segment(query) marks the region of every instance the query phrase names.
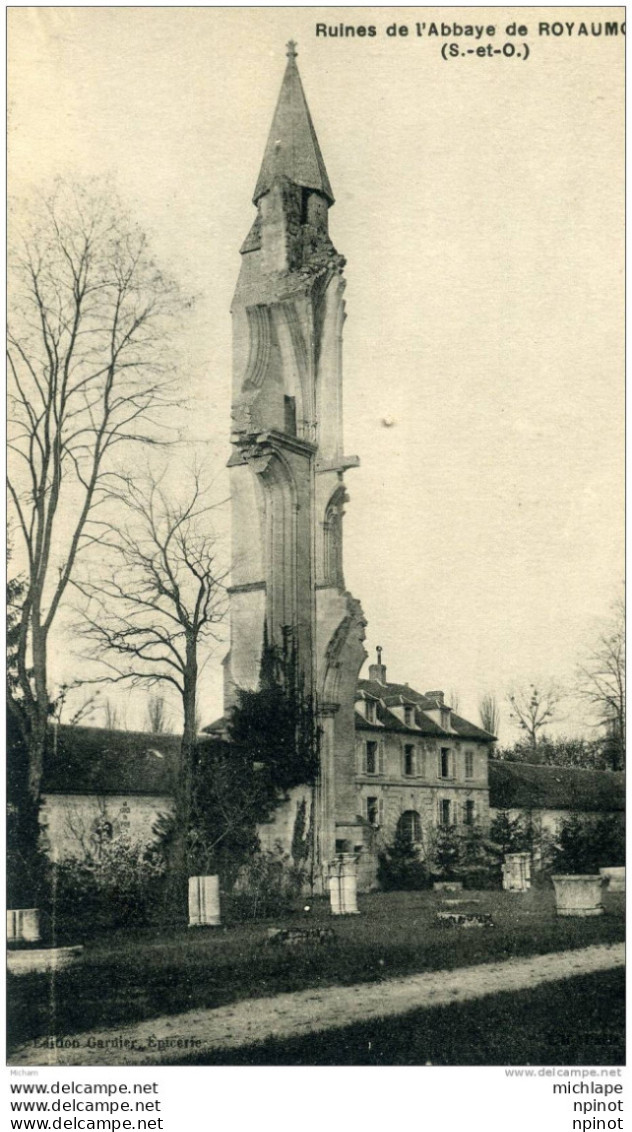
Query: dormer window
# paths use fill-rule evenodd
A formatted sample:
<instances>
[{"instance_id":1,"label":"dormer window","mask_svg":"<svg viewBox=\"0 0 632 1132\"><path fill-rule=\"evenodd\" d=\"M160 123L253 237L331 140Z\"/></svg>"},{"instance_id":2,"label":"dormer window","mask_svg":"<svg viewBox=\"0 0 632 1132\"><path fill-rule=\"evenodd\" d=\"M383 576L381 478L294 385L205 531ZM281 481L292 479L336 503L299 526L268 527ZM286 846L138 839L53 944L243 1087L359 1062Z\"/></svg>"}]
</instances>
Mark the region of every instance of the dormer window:
<instances>
[{"instance_id":1,"label":"dormer window","mask_svg":"<svg viewBox=\"0 0 632 1132\"><path fill-rule=\"evenodd\" d=\"M376 702L368 699L365 703L365 714L367 722L372 724L376 723Z\"/></svg>"},{"instance_id":2,"label":"dormer window","mask_svg":"<svg viewBox=\"0 0 632 1132\"><path fill-rule=\"evenodd\" d=\"M406 727L413 727L415 722L414 715L414 707L408 704L404 706L404 722Z\"/></svg>"}]
</instances>

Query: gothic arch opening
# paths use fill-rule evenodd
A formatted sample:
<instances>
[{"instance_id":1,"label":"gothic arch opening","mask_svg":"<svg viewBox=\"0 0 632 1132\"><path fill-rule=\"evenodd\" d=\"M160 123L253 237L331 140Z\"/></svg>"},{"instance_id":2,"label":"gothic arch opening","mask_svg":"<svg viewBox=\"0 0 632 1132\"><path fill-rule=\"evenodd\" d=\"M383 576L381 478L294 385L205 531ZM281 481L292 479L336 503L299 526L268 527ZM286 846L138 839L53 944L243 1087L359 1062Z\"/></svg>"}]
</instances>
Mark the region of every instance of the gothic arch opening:
<instances>
[{"instance_id":1,"label":"gothic arch opening","mask_svg":"<svg viewBox=\"0 0 632 1132\"><path fill-rule=\"evenodd\" d=\"M279 641L282 627L296 628L297 620L296 513L294 484L290 471L278 455L273 455L261 477L265 488L266 545L268 589L267 596L267 616L270 641Z\"/></svg>"}]
</instances>

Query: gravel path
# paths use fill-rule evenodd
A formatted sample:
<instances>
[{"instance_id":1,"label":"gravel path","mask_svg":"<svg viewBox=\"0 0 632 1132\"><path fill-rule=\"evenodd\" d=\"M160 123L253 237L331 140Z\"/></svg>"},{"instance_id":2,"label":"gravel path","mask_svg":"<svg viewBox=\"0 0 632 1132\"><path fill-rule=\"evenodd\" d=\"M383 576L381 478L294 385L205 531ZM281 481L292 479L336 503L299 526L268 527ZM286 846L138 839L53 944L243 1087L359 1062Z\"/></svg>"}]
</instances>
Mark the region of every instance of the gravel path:
<instances>
[{"instance_id":1,"label":"gravel path","mask_svg":"<svg viewBox=\"0 0 632 1132\"><path fill-rule=\"evenodd\" d=\"M624 966L624 943L591 946L587 948L385 980L380 982L329 987L242 1001L229 1006L189 1012L107 1030L87 1032L58 1039L62 1048L48 1048L46 1039L20 1047L9 1060L10 1065L124 1065L167 1064L182 1060L188 1051L201 1054L253 1044L269 1037L287 1038L423 1008L440 1006L500 992L528 989L542 983Z\"/></svg>"}]
</instances>

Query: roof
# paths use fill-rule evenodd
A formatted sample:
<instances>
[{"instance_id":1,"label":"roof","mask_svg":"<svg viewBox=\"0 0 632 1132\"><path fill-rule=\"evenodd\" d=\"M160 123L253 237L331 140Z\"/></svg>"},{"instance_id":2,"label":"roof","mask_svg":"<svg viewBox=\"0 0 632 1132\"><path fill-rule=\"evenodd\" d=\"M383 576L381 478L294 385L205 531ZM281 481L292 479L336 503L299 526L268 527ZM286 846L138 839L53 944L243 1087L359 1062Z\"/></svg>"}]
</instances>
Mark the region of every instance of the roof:
<instances>
[{"instance_id":1,"label":"roof","mask_svg":"<svg viewBox=\"0 0 632 1132\"><path fill-rule=\"evenodd\" d=\"M253 198L255 205L263 194L269 191L276 179L283 177L298 185L320 191L332 205L334 198L322 155L305 97L294 55L290 49L286 69Z\"/></svg>"},{"instance_id":2,"label":"roof","mask_svg":"<svg viewBox=\"0 0 632 1132\"><path fill-rule=\"evenodd\" d=\"M43 793L89 794L167 794L171 792L180 752L181 736L174 735L116 731L93 727L60 725L52 734L45 759L42 786ZM208 743L214 740L201 740Z\"/></svg>"},{"instance_id":3,"label":"roof","mask_svg":"<svg viewBox=\"0 0 632 1132\"><path fill-rule=\"evenodd\" d=\"M403 684L388 682L384 684L374 680L360 679L358 683L358 689L384 701L401 702L400 697L405 701L417 703L430 709L435 706L434 701L430 700L423 694L416 691L407 684Z\"/></svg>"},{"instance_id":4,"label":"roof","mask_svg":"<svg viewBox=\"0 0 632 1132\"><path fill-rule=\"evenodd\" d=\"M494 740L495 736L467 720L461 717L453 711L451 713L451 725L453 730L459 735L469 738L475 738L489 742Z\"/></svg>"},{"instance_id":5,"label":"roof","mask_svg":"<svg viewBox=\"0 0 632 1132\"><path fill-rule=\"evenodd\" d=\"M201 729L202 733L211 735L220 736L225 734L228 726L229 718L227 715L223 715L209 724Z\"/></svg>"},{"instance_id":6,"label":"roof","mask_svg":"<svg viewBox=\"0 0 632 1132\"><path fill-rule=\"evenodd\" d=\"M499 761L491 759L489 765L490 807L497 809L538 809L577 810L587 812L619 811L625 809L625 777L624 773Z\"/></svg>"},{"instance_id":7,"label":"roof","mask_svg":"<svg viewBox=\"0 0 632 1132\"><path fill-rule=\"evenodd\" d=\"M372 724L356 710L355 717L355 728L374 731L382 734L386 731L396 731L404 733L443 736L448 734L431 719L418 709L415 714L415 726L408 726L379 702L376 711L377 722Z\"/></svg>"},{"instance_id":8,"label":"roof","mask_svg":"<svg viewBox=\"0 0 632 1132\"><path fill-rule=\"evenodd\" d=\"M455 734L460 738L489 742L493 742L494 736L472 723L457 715L454 711L450 712L451 730L444 729L426 713L440 706L436 701L408 686L389 682L384 684L371 680L358 680L358 692L363 696L367 696L378 701L377 718L381 726L370 724L356 711L356 727L374 729L382 732L386 729L441 736L453 738ZM415 704L415 727L407 727L389 708L404 703Z\"/></svg>"}]
</instances>

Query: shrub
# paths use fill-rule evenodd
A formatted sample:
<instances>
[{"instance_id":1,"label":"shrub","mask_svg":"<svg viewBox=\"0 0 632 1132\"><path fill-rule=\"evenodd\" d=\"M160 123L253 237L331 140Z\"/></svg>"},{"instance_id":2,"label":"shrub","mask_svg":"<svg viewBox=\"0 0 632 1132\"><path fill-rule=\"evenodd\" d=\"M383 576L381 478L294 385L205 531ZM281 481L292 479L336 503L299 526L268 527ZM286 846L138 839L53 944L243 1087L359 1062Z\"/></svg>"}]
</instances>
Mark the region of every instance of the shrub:
<instances>
[{"instance_id":1,"label":"shrub","mask_svg":"<svg viewBox=\"0 0 632 1132\"><path fill-rule=\"evenodd\" d=\"M431 873L434 880L453 881L460 879L459 870L461 859L461 838L456 826L439 826L436 831L430 853L431 861Z\"/></svg>"},{"instance_id":2,"label":"shrub","mask_svg":"<svg viewBox=\"0 0 632 1132\"><path fill-rule=\"evenodd\" d=\"M273 850L258 851L246 865L241 869L232 892L224 893L226 917L230 920L258 920L283 915L295 911L306 881L306 870L294 864L281 845L277 843Z\"/></svg>"},{"instance_id":3,"label":"shrub","mask_svg":"<svg viewBox=\"0 0 632 1132\"><path fill-rule=\"evenodd\" d=\"M500 846L491 836L486 835L480 827L472 826L461 833L459 839L459 858L455 870L457 876L463 881L464 887L471 889L494 889L502 886L502 865L504 854Z\"/></svg>"},{"instance_id":4,"label":"shrub","mask_svg":"<svg viewBox=\"0 0 632 1132\"><path fill-rule=\"evenodd\" d=\"M153 921L161 905L164 859L150 847L117 839L101 845L91 854L80 859L66 859L53 867L49 913L54 934L63 937L70 935L90 935L97 931L126 927L138 927Z\"/></svg>"},{"instance_id":5,"label":"shrub","mask_svg":"<svg viewBox=\"0 0 632 1132\"><path fill-rule=\"evenodd\" d=\"M395 836L393 843L379 854L377 878L382 889L386 891L407 890L420 890L430 887L431 879L427 864L420 857L419 851L400 830Z\"/></svg>"},{"instance_id":6,"label":"shrub","mask_svg":"<svg viewBox=\"0 0 632 1132\"><path fill-rule=\"evenodd\" d=\"M623 824L609 817L591 818L574 814L564 821L550 855L550 871L560 874L595 874L602 867L625 864L625 842Z\"/></svg>"},{"instance_id":7,"label":"shrub","mask_svg":"<svg viewBox=\"0 0 632 1132\"><path fill-rule=\"evenodd\" d=\"M436 830L429 846L427 860L422 860L418 849L401 833L396 834L394 841L379 857L378 880L383 890L417 890L429 888L434 881L462 881L465 887L475 889L500 887L503 854L499 846L477 826L460 829L454 826L441 826Z\"/></svg>"},{"instance_id":8,"label":"shrub","mask_svg":"<svg viewBox=\"0 0 632 1132\"><path fill-rule=\"evenodd\" d=\"M497 845L502 857L509 853L528 852L532 851L533 831L523 817L511 818L507 811L500 811L490 824L489 835L490 841Z\"/></svg>"}]
</instances>

